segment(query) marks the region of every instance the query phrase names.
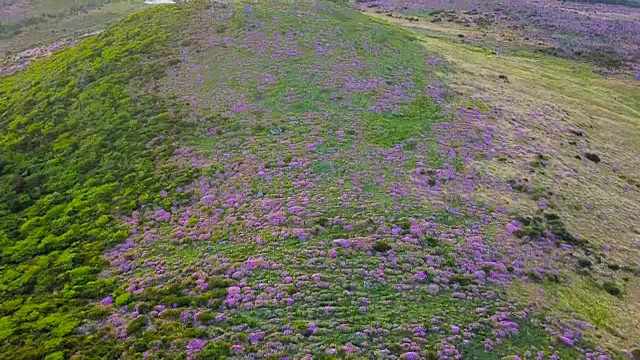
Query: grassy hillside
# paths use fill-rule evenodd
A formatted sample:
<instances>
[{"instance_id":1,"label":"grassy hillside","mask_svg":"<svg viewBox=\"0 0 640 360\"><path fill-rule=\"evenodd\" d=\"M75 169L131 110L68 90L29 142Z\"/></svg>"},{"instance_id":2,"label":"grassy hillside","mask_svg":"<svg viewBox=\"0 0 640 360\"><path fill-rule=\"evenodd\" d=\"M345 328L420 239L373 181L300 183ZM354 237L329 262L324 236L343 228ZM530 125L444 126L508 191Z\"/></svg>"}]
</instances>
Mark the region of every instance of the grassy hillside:
<instances>
[{"instance_id":1,"label":"grassy hillside","mask_svg":"<svg viewBox=\"0 0 640 360\"><path fill-rule=\"evenodd\" d=\"M158 168L158 164L172 152L172 139L177 133L176 125L180 120L180 104L158 95L152 88L164 74L171 61L179 61L179 54L172 49L179 40L175 29L190 17L187 9L165 8L134 15L110 29L107 34L89 39L76 47L34 64L28 70L2 79L0 85L0 116L2 123L0 134L0 243L2 247L0 291L2 352L12 358L40 358L65 347L65 339L72 335L76 327L94 311L85 305L115 287L113 279L99 278L98 274L106 262L99 257L104 249L125 239L127 234L118 224L122 215L157 197L156 192L163 185L179 182L184 175L173 175L172 167Z\"/></svg>"},{"instance_id":2,"label":"grassy hillside","mask_svg":"<svg viewBox=\"0 0 640 360\"><path fill-rule=\"evenodd\" d=\"M10 359L224 359L228 358L317 359L381 358L412 359L624 358L638 339L632 322L615 328L618 310L633 313L640 271L637 254L621 247L632 247L634 215L619 209L638 205L637 159L630 155L637 143L636 96L627 94L639 86L625 79L604 79L586 65L526 52L497 57L483 47L461 44L453 37L404 22L390 23L338 1L282 1L196 2L144 10L73 47L0 80L0 352ZM589 225L582 212L594 209L612 223L610 228ZM570 135L582 138L571 149L550 140ZM576 169L569 182L554 181L570 166ZM585 157L594 151L603 159L597 163Z\"/></svg>"},{"instance_id":3,"label":"grassy hillside","mask_svg":"<svg viewBox=\"0 0 640 360\"><path fill-rule=\"evenodd\" d=\"M497 112L492 124L503 130L503 145L508 149L500 162L484 162L478 166L506 182L515 182L521 195L502 194L505 206L515 212L535 214L541 198L562 215L568 226L591 244L590 254L573 254L579 261L578 271L566 273L567 279L558 283L527 283L510 288L511 294L526 301L543 301L560 316L558 312L571 313L595 326L589 333L602 344L606 343L615 348L633 347L638 341L638 321L627 316L640 310L635 302L639 289L637 266L640 256L635 245L640 231L637 227L640 198L637 175L640 167L635 149L640 145L638 133L640 101L638 82L624 76L606 77L595 74L599 69L584 63L569 61L518 47L496 53L496 39L505 35L495 31L484 41L471 46L467 39L479 39L482 30L451 24L445 26L428 18L416 22L396 16L390 17L376 12L379 8L372 8L371 15L413 30L424 46L442 55L457 71L448 73L446 82L453 88L494 108ZM624 289L625 296L612 296L603 290L605 284ZM585 153L596 153L607 160L597 163L586 158ZM481 198L497 196L491 189L484 189ZM464 39L456 35L463 31Z\"/></svg>"}]
</instances>

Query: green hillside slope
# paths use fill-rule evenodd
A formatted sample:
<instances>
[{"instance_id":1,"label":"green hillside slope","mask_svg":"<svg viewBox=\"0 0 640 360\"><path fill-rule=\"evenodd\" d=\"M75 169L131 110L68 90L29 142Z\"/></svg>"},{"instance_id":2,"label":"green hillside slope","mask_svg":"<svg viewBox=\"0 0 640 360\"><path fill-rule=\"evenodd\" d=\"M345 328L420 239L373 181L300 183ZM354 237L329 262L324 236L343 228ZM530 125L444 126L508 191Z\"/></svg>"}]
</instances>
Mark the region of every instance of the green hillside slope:
<instances>
[{"instance_id":1,"label":"green hillside slope","mask_svg":"<svg viewBox=\"0 0 640 360\"><path fill-rule=\"evenodd\" d=\"M159 8L135 15L113 27L104 35L89 39L77 46L31 66L28 70L2 79L0 85L0 188L1 300L3 353L11 358L38 358L63 346L63 339L93 311L85 306L117 285L111 280L96 277L106 262L99 257L104 249L127 238L126 231L118 228L119 217L156 198L155 190L181 180L169 167L158 169L156 163L171 154L180 118L180 104L149 90L164 74L171 61L180 61L174 46L181 40L176 31L181 23L188 20L191 9Z\"/></svg>"}]
</instances>

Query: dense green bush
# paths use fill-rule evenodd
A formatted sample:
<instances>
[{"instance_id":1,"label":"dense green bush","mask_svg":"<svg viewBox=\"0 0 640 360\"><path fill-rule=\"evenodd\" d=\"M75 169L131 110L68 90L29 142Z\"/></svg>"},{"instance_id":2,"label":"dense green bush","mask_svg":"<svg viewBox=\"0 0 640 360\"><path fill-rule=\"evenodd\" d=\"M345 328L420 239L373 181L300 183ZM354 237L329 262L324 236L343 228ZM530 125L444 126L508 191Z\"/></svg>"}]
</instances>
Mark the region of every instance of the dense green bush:
<instances>
[{"instance_id":1,"label":"dense green bush","mask_svg":"<svg viewBox=\"0 0 640 360\"><path fill-rule=\"evenodd\" d=\"M175 46L179 40L179 26L189 14L188 9L177 5L151 9L131 16L126 20L111 27L104 33L31 66L25 71L0 79L0 252L0 352L12 359L39 359L50 353L49 358L60 358L66 349L76 347L68 337L85 316L95 316L90 304L114 289L114 280L97 277L104 264L101 254L105 248L124 240L128 233L117 226L119 217L129 213L142 203L153 203L158 190L171 184L172 169L156 172L156 163L172 154L172 141L179 120L180 104L153 91L145 90L143 85L156 83L163 76L170 61L179 57Z\"/></svg>"}]
</instances>

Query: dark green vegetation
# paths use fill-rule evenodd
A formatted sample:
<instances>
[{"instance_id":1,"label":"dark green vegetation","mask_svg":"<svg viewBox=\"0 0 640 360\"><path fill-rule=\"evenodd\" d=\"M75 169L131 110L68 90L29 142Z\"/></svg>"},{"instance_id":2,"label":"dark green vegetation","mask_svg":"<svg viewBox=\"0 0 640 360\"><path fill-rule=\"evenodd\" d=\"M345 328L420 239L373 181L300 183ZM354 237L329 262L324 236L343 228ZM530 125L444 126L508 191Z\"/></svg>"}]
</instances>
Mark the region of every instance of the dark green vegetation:
<instances>
[{"instance_id":1,"label":"dark green vegetation","mask_svg":"<svg viewBox=\"0 0 640 360\"><path fill-rule=\"evenodd\" d=\"M158 189L188 180L188 173L176 175L170 166L156 168L155 162L172 154L172 139L178 130L180 104L143 89L164 76L169 61L178 56L174 49L179 37L178 26L189 17L188 9L169 7L149 10L132 16L100 35L33 65L28 69L0 81L0 244L1 248L0 309L1 354L10 359L36 359L67 347L76 348L78 333L71 333L85 316L96 316L86 304L114 289L114 279L97 277L106 262L100 257L104 249L125 239L128 232L119 228L115 219L145 203L156 202Z\"/></svg>"},{"instance_id":2,"label":"dark green vegetation","mask_svg":"<svg viewBox=\"0 0 640 360\"><path fill-rule=\"evenodd\" d=\"M515 218L525 226L523 228L515 232L514 235L521 238L525 236L533 240L538 240L547 232L551 233L559 239L563 243L579 246L580 245L584 245L584 241L581 241L567 231L564 224L558 215L553 213L545 213L541 216L517 217Z\"/></svg>"}]
</instances>

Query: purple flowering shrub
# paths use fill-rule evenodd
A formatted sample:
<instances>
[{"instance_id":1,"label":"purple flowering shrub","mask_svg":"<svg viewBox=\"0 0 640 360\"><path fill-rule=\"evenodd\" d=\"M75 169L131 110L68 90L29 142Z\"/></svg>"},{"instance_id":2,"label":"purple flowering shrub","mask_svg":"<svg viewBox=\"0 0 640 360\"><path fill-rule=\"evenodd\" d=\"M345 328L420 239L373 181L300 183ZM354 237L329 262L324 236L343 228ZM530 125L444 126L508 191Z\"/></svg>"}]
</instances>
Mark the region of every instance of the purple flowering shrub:
<instances>
[{"instance_id":1,"label":"purple flowering shrub","mask_svg":"<svg viewBox=\"0 0 640 360\"><path fill-rule=\"evenodd\" d=\"M504 154L497 128L491 125L491 115L474 108L446 108L449 94L436 73L446 70L445 63L396 30L369 22L361 13L322 2L293 7L275 6L265 13L257 6L241 12L233 5L214 6L204 14L201 26L191 30L196 44L183 50L182 70L170 74L163 90L182 96L193 112L189 121L202 140L176 150L170 162L188 169L199 169L204 174L191 185L169 189L161 196L184 199L162 209L143 208L127 216L129 239L105 254L113 272L118 274L122 292L133 294L127 307L111 308L121 322L101 325L106 337L127 343L127 324L144 315L154 324L170 322L185 332L197 334L181 348L168 346L147 350L149 354L185 352L207 354L220 342L230 357L273 356L287 359L289 353L343 357L384 354L408 358L460 359L475 353L477 347L505 355L510 343L524 335L518 330L523 326L538 335L538 344L555 343L563 325L539 319L538 304L515 305L504 294L511 281L527 279L533 271L549 277L558 271L549 257L561 261L569 250L555 250L561 239L545 233L533 242L517 233L525 226L496 203L477 203L473 196L481 186L512 192L510 185L476 172L473 163ZM575 347L563 346L551 351L540 345L543 354L571 354ZM588 347L579 329L566 336ZM163 308L149 307L149 302L162 302ZM206 334L207 329L217 329L215 337Z\"/></svg>"}]
</instances>

